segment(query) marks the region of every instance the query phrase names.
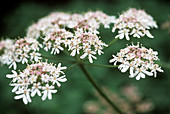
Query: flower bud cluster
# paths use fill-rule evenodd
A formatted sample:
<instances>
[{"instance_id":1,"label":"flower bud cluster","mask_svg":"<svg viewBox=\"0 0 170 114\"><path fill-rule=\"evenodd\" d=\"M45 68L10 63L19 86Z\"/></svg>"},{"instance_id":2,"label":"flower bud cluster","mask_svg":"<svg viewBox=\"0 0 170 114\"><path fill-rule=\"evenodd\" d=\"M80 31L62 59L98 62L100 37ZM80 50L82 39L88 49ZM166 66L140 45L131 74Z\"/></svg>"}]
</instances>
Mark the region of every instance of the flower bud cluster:
<instances>
[{"instance_id":1,"label":"flower bud cluster","mask_svg":"<svg viewBox=\"0 0 170 114\"><path fill-rule=\"evenodd\" d=\"M158 52L157 51L153 51L151 48L149 49L146 48L141 45L141 47L139 46L139 42L137 45L131 44L133 45L128 46L125 48L120 50L120 52L115 56L114 54L113 57L110 61L110 63L114 63L115 66L118 63L116 62L120 63L118 67L119 71L120 69L122 73L126 72L129 68L130 72L130 78L136 77L136 80L140 80L140 78L145 78L145 75L152 76L156 77L157 73L157 71L162 72L164 72L163 71L159 65L154 62L159 60L158 56Z\"/></svg>"},{"instance_id":2,"label":"flower bud cluster","mask_svg":"<svg viewBox=\"0 0 170 114\"><path fill-rule=\"evenodd\" d=\"M41 54L38 52L39 50L42 46L36 39L32 38L22 38L18 40L17 40L12 47L12 49L11 53L8 53L8 60L7 64L11 66L9 66L10 69L13 65L14 71L17 67L17 63L22 62L22 64L28 63L28 60L33 61L33 60L37 62L41 59L42 59Z\"/></svg>"},{"instance_id":3,"label":"flower bud cluster","mask_svg":"<svg viewBox=\"0 0 170 114\"><path fill-rule=\"evenodd\" d=\"M115 32L116 29L118 29L118 35L115 36L115 38L117 38L121 39L126 38L126 40L130 40L130 39L129 35L133 35L131 36L139 38L144 36L145 36L145 35L149 37L149 38L153 38L153 37L149 31L149 29L153 28L157 28L158 27L156 23L151 16L147 14L144 10L138 10L134 8L132 8L128 10L121 14L117 20L116 18L116 21L112 30L112 32Z\"/></svg>"},{"instance_id":4,"label":"flower bud cluster","mask_svg":"<svg viewBox=\"0 0 170 114\"><path fill-rule=\"evenodd\" d=\"M15 92L15 94L18 94L13 98L18 99L22 99L25 105L26 104L32 101L30 97L34 97L37 93L38 96L42 96L42 100L45 100L48 96L48 99L52 100L52 93L56 93L57 91L57 89L56 88L61 86L60 82L66 82L67 80L64 74L63 70L67 68L65 66L61 68L61 64L60 62L56 68L56 66L52 64L48 64L47 62L37 62L39 63L34 63L30 65L28 65L26 69L25 69L21 72L20 70L18 74L16 71L12 70L13 74L7 74L6 77L8 78L12 78L12 80L10 84L12 86L14 86L12 92Z\"/></svg>"}]
</instances>

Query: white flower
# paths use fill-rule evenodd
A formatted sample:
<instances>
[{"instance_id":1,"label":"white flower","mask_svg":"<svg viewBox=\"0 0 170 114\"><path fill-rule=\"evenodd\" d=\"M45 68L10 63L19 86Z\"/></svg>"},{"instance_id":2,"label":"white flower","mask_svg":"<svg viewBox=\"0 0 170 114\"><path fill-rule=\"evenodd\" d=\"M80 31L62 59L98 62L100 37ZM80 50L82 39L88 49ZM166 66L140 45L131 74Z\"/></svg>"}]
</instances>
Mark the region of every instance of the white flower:
<instances>
[{"instance_id":1,"label":"white flower","mask_svg":"<svg viewBox=\"0 0 170 114\"><path fill-rule=\"evenodd\" d=\"M29 79L31 80L29 80L31 84L32 83L36 82L37 78L37 76L33 75L31 75Z\"/></svg>"},{"instance_id":2,"label":"white flower","mask_svg":"<svg viewBox=\"0 0 170 114\"><path fill-rule=\"evenodd\" d=\"M13 65L13 69L16 70L17 66L16 61L15 60L11 60L8 64L10 64L9 68L12 68Z\"/></svg>"},{"instance_id":3,"label":"white flower","mask_svg":"<svg viewBox=\"0 0 170 114\"><path fill-rule=\"evenodd\" d=\"M79 54L80 54L80 49L81 49L83 48L78 45L74 46L71 48L72 51L70 55L73 56L77 55L76 54L76 53Z\"/></svg>"},{"instance_id":4,"label":"white flower","mask_svg":"<svg viewBox=\"0 0 170 114\"><path fill-rule=\"evenodd\" d=\"M16 94L20 94L20 95L13 97L16 99L22 99L24 103L24 104L28 104L28 102L31 102L30 93L30 89L26 89L22 90L22 89L18 91L17 90Z\"/></svg>"},{"instance_id":5,"label":"white flower","mask_svg":"<svg viewBox=\"0 0 170 114\"><path fill-rule=\"evenodd\" d=\"M49 100L53 99L52 98L52 93L56 93L58 91L53 88L55 87L51 85L50 87L49 84L47 84L43 87L41 88L45 91L41 92L43 93L42 99L43 101L48 97Z\"/></svg>"},{"instance_id":6,"label":"white flower","mask_svg":"<svg viewBox=\"0 0 170 114\"><path fill-rule=\"evenodd\" d=\"M140 80L140 78L145 78L145 74L149 76L153 76L153 73L147 71L147 70L143 68L140 68L136 69L135 73L132 74L128 77L132 78L136 76L136 80Z\"/></svg>"},{"instance_id":7,"label":"white flower","mask_svg":"<svg viewBox=\"0 0 170 114\"><path fill-rule=\"evenodd\" d=\"M28 53L30 51L30 47L27 45L23 48L24 52Z\"/></svg>"},{"instance_id":8,"label":"white flower","mask_svg":"<svg viewBox=\"0 0 170 114\"><path fill-rule=\"evenodd\" d=\"M41 95L40 89L42 88L40 85L40 83L34 83L32 89L31 96L34 97L37 92L38 96L42 96Z\"/></svg>"},{"instance_id":9,"label":"white flower","mask_svg":"<svg viewBox=\"0 0 170 114\"><path fill-rule=\"evenodd\" d=\"M59 63L56 70L57 70L58 74L59 73L65 74L64 73L62 70L64 70L68 67L65 67L67 66L61 67L61 63ZM56 72L56 74L57 74L57 73Z\"/></svg>"},{"instance_id":10,"label":"white flower","mask_svg":"<svg viewBox=\"0 0 170 114\"><path fill-rule=\"evenodd\" d=\"M36 52L32 52L31 54L30 52L31 58L32 61L33 59L37 62L41 59L43 58L39 56L41 56L41 54L37 52L36 54Z\"/></svg>"},{"instance_id":11,"label":"white flower","mask_svg":"<svg viewBox=\"0 0 170 114\"><path fill-rule=\"evenodd\" d=\"M50 49L51 49L52 42L51 44L50 40L48 43L45 43L46 47L43 49L47 51Z\"/></svg>"},{"instance_id":12,"label":"white flower","mask_svg":"<svg viewBox=\"0 0 170 114\"><path fill-rule=\"evenodd\" d=\"M16 82L16 81L19 77L19 76L16 71L12 70L12 73L14 74L7 74L6 77L9 78L13 78L12 82Z\"/></svg>"},{"instance_id":13,"label":"white flower","mask_svg":"<svg viewBox=\"0 0 170 114\"><path fill-rule=\"evenodd\" d=\"M94 55L97 53L94 51L89 50L91 49L87 49L85 52L80 58L83 59L87 56L88 56L89 62L92 63L93 63L93 59L97 59Z\"/></svg>"},{"instance_id":14,"label":"white flower","mask_svg":"<svg viewBox=\"0 0 170 114\"><path fill-rule=\"evenodd\" d=\"M130 34L131 36L132 34L134 38L135 37L140 38L140 36L144 36L144 34L140 31L136 29L133 29L131 33Z\"/></svg>"},{"instance_id":15,"label":"white flower","mask_svg":"<svg viewBox=\"0 0 170 114\"><path fill-rule=\"evenodd\" d=\"M155 71L164 72L161 68L161 66L160 68L158 64L153 65L150 67L152 67L152 71L150 71L154 73L154 77L158 76L157 75L157 72Z\"/></svg>"},{"instance_id":16,"label":"white flower","mask_svg":"<svg viewBox=\"0 0 170 114\"><path fill-rule=\"evenodd\" d=\"M118 69L122 70L120 71L124 73L125 72L129 69L129 63L130 62L127 61L123 62L123 63L119 65Z\"/></svg>"},{"instance_id":17,"label":"white flower","mask_svg":"<svg viewBox=\"0 0 170 114\"><path fill-rule=\"evenodd\" d=\"M28 63L28 59L26 59L30 57L25 53L24 52L21 56L22 62L22 64L27 63Z\"/></svg>"},{"instance_id":18,"label":"white flower","mask_svg":"<svg viewBox=\"0 0 170 114\"><path fill-rule=\"evenodd\" d=\"M41 76L41 80L44 82L48 82L49 80L49 75L47 74L44 75L43 73Z\"/></svg>"},{"instance_id":19,"label":"white flower","mask_svg":"<svg viewBox=\"0 0 170 114\"><path fill-rule=\"evenodd\" d=\"M124 29L117 32L119 32L119 36L118 34L115 38L123 39L125 36L127 40L130 40L129 35L129 30L128 29Z\"/></svg>"},{"instance_id":20,"label":"white flower","mask_svg":"<svg viewBox=\"0 0 170 114\"><path fill-rule=\"evenodd\" d=\"M55 53L59 54L61 49L62 52L64 49L64 48L59 45L54 45L54 47L52 49L51 54L54 54L52 53L57 54Z\"/></svg>"},{"instance_id":21,"label":"white flower","mask_svg":"<svg viewBox=\"0 0 170 114\"><path fill-rule=\"evenodd\" d=\"M65 75L60 77L58 76L60 75L56 75L52 77L52 81L54 86L55 82L59 88L61 85L59 82L66 82L67 80L65 77Z\"/></svg>"}]
</instances>

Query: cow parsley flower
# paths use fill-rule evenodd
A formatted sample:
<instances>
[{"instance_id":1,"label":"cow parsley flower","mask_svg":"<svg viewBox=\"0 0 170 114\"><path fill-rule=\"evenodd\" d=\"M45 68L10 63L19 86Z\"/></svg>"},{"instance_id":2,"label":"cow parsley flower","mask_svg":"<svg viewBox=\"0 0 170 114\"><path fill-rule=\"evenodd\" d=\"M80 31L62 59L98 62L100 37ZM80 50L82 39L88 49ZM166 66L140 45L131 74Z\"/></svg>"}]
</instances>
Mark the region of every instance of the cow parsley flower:
<instances>
[{"instance_id":1,"label":"cow parsley flower","mask_svg":"<svg viewBox=\"0 0 170 114\"><path fill-rule=\"evenodd\" d=\"M117 34L115 38L117 38L121 39L126 38L126 40L130 40L130 37L128 36L131 36L139 38L145 36L145 35L149 37L150 38L154 38L149 31L152 28L156 28L158 27L156 23L150 15L148 14L143 10L138 10L134 8L132 8L128 10L121 14L117 20L116 18L116 21L113 28L112 27L112 32L115 32L116 29L118 29L118 36Z\"/></svg>"},{"instance_id":2,"label":"cow parsley flower","mask_svg":"<svg viewBox=\"0 0 170 114\"><path fill-rule=\"evenodd\" d=\"M13 93L14 91L17 95L13 98L18 99L22 99L25 105L32 101L30 97L34 97L37 93L38 96L42 96L42 100L45 100L48 96L48 99L52 100L52 93L56 93L57 91L57 87L59 87L61 86L61 82L66 82L67 80L63 71L64 70L67 68L65 66L63 67L62 68L61 63L59 63L57 67L51 63L49 64L46 62L37 62L39 63L34 63L30 65L27 66L23 71L19 71L19 73L18 74L15 70L11 70L13 74L7 74L6 76L7 78L11 78L12 80L10 84L11 86L15 86L14 87L12 91Z\"/></svg>"},{"instance_id":3,"label":"cow parsley flower","mask_svg":"<svg viewBox=\"0 0 170 114\"><path fill-rule=\"evenodd\" d=\"M140 78L144 78L147 76L145 75L152 76L156 77L157 75L157 71L162 72L164 72L163 71L159 65L155 63L155 62L159 60L158 55L157 57L158 53L157 51L153 51L151 48L149 49L146 48L141 45L141 48L138 42L138 44L137 45L131 44L133 45L128 46L125 48L120 50L120 52L115 56L114 54L113 57L110 61L110 63L114 63L115 66L118 62L119 64L118 69L122 71L121 72L125 73L128 69L130 72L130 78L136 77L136 80L140 80Z\"/></svg>"},{"instance_id":4,"label":"cow parsley flower","mask_svg":"<svg viewBox=\"0 0 170 114\"><path fill-rule=\"evenodd\" d=\"M42 49L42 45L40 44L39 43L36 39L30 38L22 38L18 40L13 44L11 51L8 54L8 58L6 59L8 59L6 64L8 64L10 69L12 66L14 69L14 71L17 67L17 63L21 62L23 64L28 63L29 60L32 61L38 62L41 58L42 60L41 54L38 52L41 47Z\"/></svg>"},{"instance_id":5,"label":"cow parsley flower","mask_svg":"<svg viewBox=\"0 0 170 114\"><path fill-rule=\"evenodd\" d=\"M109 16L104 13L100 11L93 12L89 11L89 12L82 14L69 14L57 12L55 12L41 19L35 24L29 27L27 34L27 36L30 36L36 38L42 37L43 41L43 47L45 51L50 51L52 55L53 54L58 54L65 49L66 49L70 52L70 56L73 56L80 55L80 58L83 59L87 56L91 64L92 62L93 64L93 59L98 59L94 56L96 55L100 55L104 53L103 51L102 51L104 47L108 47L107 46L101 39L100 41L99 32L100 25L104 25L105 28L109 28L110 24L115 22L115 17L113 16ZM38 33L34 35L34 30L36 33L38 29ZM33 56L31 53L31 58L33 58Z\"/></svg>"}]
</instances>

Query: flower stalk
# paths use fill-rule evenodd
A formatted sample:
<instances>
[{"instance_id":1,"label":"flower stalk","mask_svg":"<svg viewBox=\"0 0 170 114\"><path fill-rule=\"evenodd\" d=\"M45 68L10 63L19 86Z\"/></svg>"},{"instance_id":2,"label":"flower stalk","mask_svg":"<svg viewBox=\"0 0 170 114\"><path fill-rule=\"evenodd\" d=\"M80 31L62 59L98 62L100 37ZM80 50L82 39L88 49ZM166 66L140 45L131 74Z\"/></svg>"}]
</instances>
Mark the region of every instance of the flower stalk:
<instances>
[{"instance_id":1,"label":"flower stalk","mask_svg":"<svg viewBox=\"0 0 170 114\"><path fill-rule=\"evenodd\" d=\"M83 72L89 81L93 86L105 100L111 105L114 110L120 114L125 114L122 110L117 107L106 95L99 86L96 82L88 72L85 68L83 64L81 63L78 64L80 68Z\"/></svg>"}]
</instances>

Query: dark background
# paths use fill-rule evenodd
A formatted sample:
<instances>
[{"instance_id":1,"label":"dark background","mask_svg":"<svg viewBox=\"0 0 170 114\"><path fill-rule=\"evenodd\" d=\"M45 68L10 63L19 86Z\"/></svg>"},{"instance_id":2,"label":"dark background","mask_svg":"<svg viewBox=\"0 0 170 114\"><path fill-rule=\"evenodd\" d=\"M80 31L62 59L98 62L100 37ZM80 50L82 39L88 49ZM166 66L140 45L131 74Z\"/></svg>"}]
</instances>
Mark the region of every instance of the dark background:
<instances>
[{"instance_id":1,"label":"dark background","mask_svg":"<svg viewBox=\"0 0 170 114\"><path fill-rule=\"evenodd\" d=\"M122 84L127 83L131 83L137 86L146 98L150 100L154 103L155 107L153 111L147 114L170 114L170 79L169 75L170 71L170 37L167 30L161 29L161 25L168 19L168 15L170 15L170 2L165 0L84 0L86 1L78 0L35 0L4 0L6 1L1 1L0 6L1 17L0 20L0 36L6 38L10 38L14 39L18 37L18 36L23 37L25 36L27 27L38 20L40 18L45 16L51 12L54 11L79 12L77 13L84 12L91 10L95 11L97 10L101 10L107 14L119 16L117 15L131 7L140 8L146 10L146 12L153 16L153 18L157 21L159 28L151 30L151 33L156 37L153 39L146 38L137 39L133 37L131 41L121 40L117 42L108 50L100 57L94 62L97 64L109 64L108 61L111 57L111 54L116 54L119 50L132 42L141 42L145 47L150 48L150 47L159 52L159 57L164 64L162 68L166 73L158 73L158 78L148 77L145 79L138 81L128 78L128 73L122 74L119 70L106 68L87 67L99 84L108 87L112 91L121 94L119 89ZM42 101L38 96L32 99L33 102L28 105L24 105L21 100L15 101L14 98L14 94L11 92L12 88L7 84L11 81L4 76L11 71L6 67L8 66L0 67L0 114L44 114L48 113L51 114L84 114L83 106L86 101L91 100L97 101L97 100L93 93L93 89L91 85L84 76L77 66L66 73L69 82L64 83L60 89L57 95L53 95L53 100L49 101L50 100ZM107 43L116 35L110 32L112 31L107 29L108 30L102 30L101 34L104 41Z\"/></svg>"}]
</instances>

